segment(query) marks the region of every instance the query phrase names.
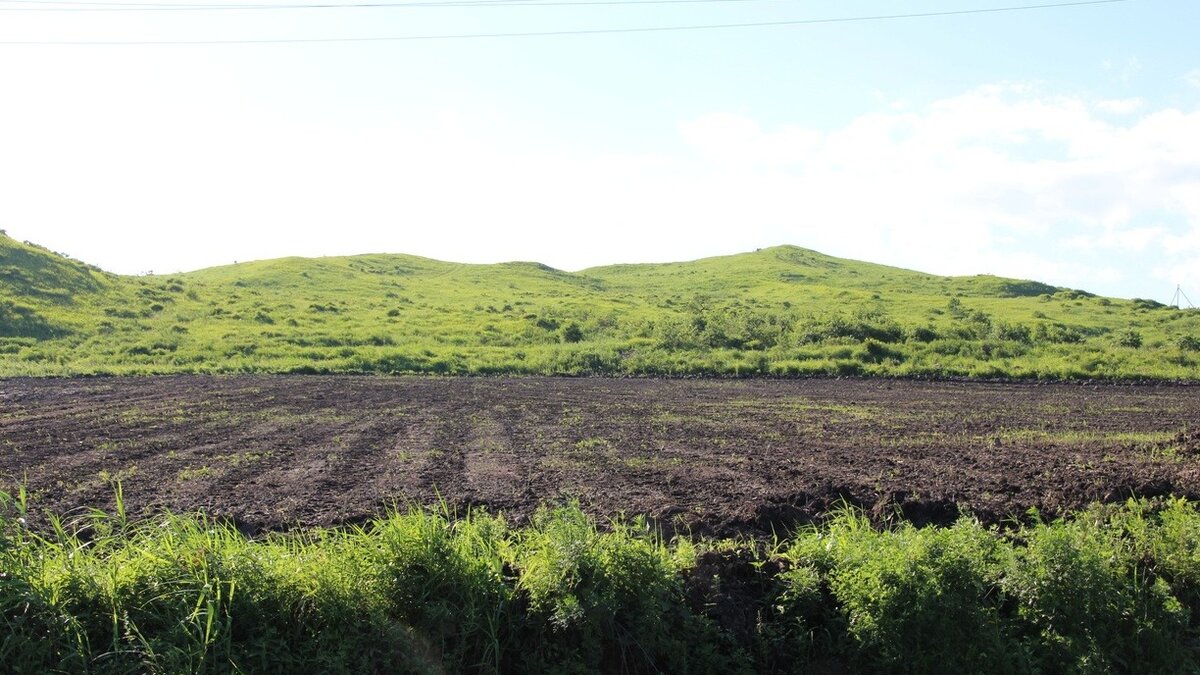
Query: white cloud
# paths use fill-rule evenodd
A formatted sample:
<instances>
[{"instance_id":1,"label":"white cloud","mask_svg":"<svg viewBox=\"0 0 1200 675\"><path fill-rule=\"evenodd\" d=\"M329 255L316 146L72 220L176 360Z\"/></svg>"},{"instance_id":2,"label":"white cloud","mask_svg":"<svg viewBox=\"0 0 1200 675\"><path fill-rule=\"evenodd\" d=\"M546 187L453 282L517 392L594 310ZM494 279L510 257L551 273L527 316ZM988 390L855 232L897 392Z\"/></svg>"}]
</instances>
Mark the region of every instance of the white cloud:
<instances>
[{"instance_id":1,"label":"white cloud","mask_svg":"<svg viewBox=\"0 0 1200 675\"><path fill-rule=\"evenodd\" d=\"M682 138L702 156L709 160L742 164L788 164L802 161L820 139L820 133L789 125L776 132L766 135L756 121L743 116L726 113L713 113L683 122L678 126Z\"/></svg>"},{"instance_id":2,"label":"white cloud","mask_svg":"<svg viewBox=\"0 0 1200 675\"><path fill-rule=\"evenodd\" d=\"M1184 81L1195 87L1200 87L1200 68L1189 72L1183 76Z\"/></svg>"},{"instance_id":3,"label":"white cloud","mask_svg":"<svg viewBox=\"0 0 1200 675\"><path fill-rule=\"evenodd\" d=\"M809 139L804 154L739 169L780 182L795 200L779 209L793 214L790 225L776 214L767 230L778 240L811 242L835 252L947 273L995 272L1085 287L1097 285L1115 290L1148 272L1181 277L1200 288L1200 271L1176 264L1187 242L1200 237L1200 113L1162 109L1116 124L1096 110L1135 112L1133 103L1092 102L1079 97L1043 96L1023 86L987 86L907 113L874 113L860 117L840 130ZM740 121L745 147L775 147L772 132L759 130L750 119ZM692 126L687 137L701 146L708 142ZM728 150L725 160L739 155Z\"/></svg>"},{"instance_id":4,"label":"white cloud","mask_svg":"<svg viewBox=\"0 0 1200 675\"><path fill-rule=\"evenodd\" d=\"M1136 57L1130 57L1123 64L1118 66L1110 60L1104 60L1102 64L1105 70L1113 73L1113 80L1124 85L1129 85L1142 70L1143 68L1141 61Z\"/></svg>"},{"instance_id":5,"label":"white cloud","mask_svg":"<svg viewBox=\"0 0 1200 675\"><path fill-rule=\"evenodd\" d=\"M1089 235L1076 235L1065 239L1063 243L1069 247L1085 250L1109 250L1139 253L1145 252L1156 245L1163 246L1170 236L1168 230L1162 227L1133 227L1125 230L1111 230Z\"/></svg>"},{"instance_id":6,"label":"white cloud","mask_svg":"<svg viewBox=\"0 0 1200 675\"><path fill-rule=\"evenodd\" d=\"M684 259L788 242L836 254L947 274L997 273L1128 295L1146 295L1138 280L1146 276L1200 290L1200 111L1144 110L1130 102L1047 95L1026 84L986 86L926 105L880 106L828 132L798 123L769 128L750 116L714 111L678 123L684 152L602 152L550 145L536 132L500 115L448 110L349 126L262 110L205 107L165 73L145 75L156 87L140 108L106 103L137 92L60 93L38 107L0 106L0 228L119 271L169 271L264 257L398 251L466 261L533 259L570 269L611 262ZM93 104L86 118L67 112L82 101Z\"/></svg>"},{"instance_id":7,"label":"white cloud","mask_svg":"<svg viewBox=\"0 0 1200 675\"><path fill-rule=\"evenodd\" d=\"M1127 98L1125 99L1112 99L1099 101L1094 105L1098 110L1116 115L1129 115L1141 109L1145 102L1139 98Z\"/></svg>"}]
</instances>

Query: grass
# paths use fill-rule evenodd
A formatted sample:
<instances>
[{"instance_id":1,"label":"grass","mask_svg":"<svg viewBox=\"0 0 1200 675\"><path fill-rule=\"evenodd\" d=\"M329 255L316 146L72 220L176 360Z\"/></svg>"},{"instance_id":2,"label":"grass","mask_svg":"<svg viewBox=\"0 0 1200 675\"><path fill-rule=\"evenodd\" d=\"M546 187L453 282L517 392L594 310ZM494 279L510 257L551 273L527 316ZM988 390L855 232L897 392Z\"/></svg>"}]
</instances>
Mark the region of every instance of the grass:
<instances>
[{"instance_id":1,"label":"grass","mask_svg":"<svg viewBox=\"0 0 1200 675\"><path fill-rule=\"evenodd\" d=\"M833 664L855 673L1184 673L1200 669L1200 511L1184 499L1096 506L1071 519L995 530L964 517L950 528L876 527L851 508L775 542L664 540L642 520L598 524L573 505L544 509L526 527L512 528L500 516L414 509L390 514L363 526L246 538L231 526L200 516L163 515L132 523L124 514L119 490L114 514L89 511L32 530L26 494L0 497L0 660L11 673L189 673L800 672Z\"/></svg>"},{"instance_id":2,"label":"grass","mask_svg":"<svg viewBox=\"0 0 1200 675\"><path fill-rule=\"evenodd\" d=\"M990 276L945 277L836 258L790 246L682 263L609 266L568 273L532 263L463 265L401 255L259 261L172 275L121 277L0 235L0 376L241 372L328 373L744 375L865 375L1196 380L1200 377L1200 311L1168 308L1151 301L1102 298L1080 291Z\"/></svg>"}]
</instances>

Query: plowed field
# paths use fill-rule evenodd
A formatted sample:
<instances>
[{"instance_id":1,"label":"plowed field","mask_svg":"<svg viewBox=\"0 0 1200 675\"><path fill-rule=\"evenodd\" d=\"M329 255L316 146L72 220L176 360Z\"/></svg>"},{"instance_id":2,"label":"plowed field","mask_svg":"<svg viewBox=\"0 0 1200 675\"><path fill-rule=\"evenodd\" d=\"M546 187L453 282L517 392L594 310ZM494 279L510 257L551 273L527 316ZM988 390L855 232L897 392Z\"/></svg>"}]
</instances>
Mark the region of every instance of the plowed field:
<instances>
[{"instance_id":1,"label":"plowed field","mask_svg":"<svg viewBox=\"0 0 1200 675\"><path fill-rule=\"evenodd\" d=\"M542 504L575 499L598 516L646 514L666 527L704 534L759 533L814 519L845 499L883 517L896 514L918 522L948 522L964 509L991 523L1023 514L1032 506L1054 515L1097 501L1170 494L1200 497L1200 388L1174 386L1052 385L866 380L740 380L466 379L278 376L150 378L0 380L0 480L8 491L24 480L38 507L61 513L78 507L112 505L112 481L120 480L130 513L201 510L234 520L247 531L361 521L392 505L443 503L455 509L480 504L520 522Z\"/></svg>"}]
</instances>

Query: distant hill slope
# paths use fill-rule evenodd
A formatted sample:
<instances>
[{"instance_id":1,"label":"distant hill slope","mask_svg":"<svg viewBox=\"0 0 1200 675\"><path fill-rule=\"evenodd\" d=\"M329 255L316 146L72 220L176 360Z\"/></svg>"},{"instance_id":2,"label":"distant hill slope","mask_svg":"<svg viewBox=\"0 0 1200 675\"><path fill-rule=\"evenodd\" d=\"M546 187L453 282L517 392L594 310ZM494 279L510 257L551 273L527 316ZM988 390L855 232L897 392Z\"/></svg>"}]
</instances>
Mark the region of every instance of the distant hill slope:
<instances>
[{"instance_id":1,"label":"distant hill slope","mask_svg":"<svg viewBox=\"0 0 1200 675\"><path fill-rule=\"evenodd\" d=\"M258 261L167 276L115 276L40 248L0 236L0 375L33 375L207 372L328 372L486 374L841 374L1002 377L1200 379L1200 312L1167 308L1151 301L1110 299L1030 281L985 276L946 277L827 256L791 245L689 262L606 266L569 274L537 263L455 264L402 254Z\"/></svg>"},{"instance_id":2,"label":"distant hill slope","mask_svg":"<svg viewBox=\"0 0 1200 675\"><path fill-rule=\"evenodd\" d=\"M18 242L0 233L0 337L49 338L65 335L68 329L47 317L39 308L47 305L64 307L73 305L74 297L97 293L111 284L112 277L93 267L74 261L32 244Z\"/></svg>"}]
</instances>

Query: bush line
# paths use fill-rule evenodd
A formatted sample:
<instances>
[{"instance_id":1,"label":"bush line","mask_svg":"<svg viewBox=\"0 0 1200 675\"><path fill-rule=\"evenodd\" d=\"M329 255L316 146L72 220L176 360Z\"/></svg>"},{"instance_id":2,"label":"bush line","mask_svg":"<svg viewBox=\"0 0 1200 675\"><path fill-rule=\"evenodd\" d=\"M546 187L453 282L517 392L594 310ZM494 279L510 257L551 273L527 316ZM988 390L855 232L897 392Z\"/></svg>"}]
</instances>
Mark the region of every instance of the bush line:
<instances>
[{"instance_id":1,"label":"bush line","mask_svg":"<svg viewBox=\"0 0 1200 675\"><path fill-rule=\"evenodd\" d=\"M1186 673L1200 669L1200 515L1195 504L1181 499L1096 506L1069 519L995 530L964 516L954 526L918 528L904 522L880 531L852 508L776 542L663 540L640 518L599 525L576 505L543 509L524 527L511 527L500 517L476 511L458 519L443 511L417 509L389 514L363 526L246 538L232 526L198 515L162 515L130 522L120 505L114 514L92 511L33 530L26 525L26 495L4 496L0 527L0 663L8 673L402 673L591 672L756 673L793 672L976 673Z\"/></svg>"}]
</instances>

